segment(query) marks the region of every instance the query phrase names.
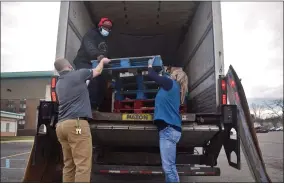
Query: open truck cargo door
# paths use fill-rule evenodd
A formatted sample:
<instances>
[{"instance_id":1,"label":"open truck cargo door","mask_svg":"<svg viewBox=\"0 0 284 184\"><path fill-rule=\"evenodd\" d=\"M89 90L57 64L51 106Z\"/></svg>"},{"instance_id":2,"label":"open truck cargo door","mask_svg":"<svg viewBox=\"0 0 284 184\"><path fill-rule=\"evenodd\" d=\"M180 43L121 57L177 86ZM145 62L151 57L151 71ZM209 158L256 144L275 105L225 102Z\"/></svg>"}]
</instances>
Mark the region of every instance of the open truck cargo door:
<instances>
[{"instance_id":1,"label":"open truck cargo door","mask_svg":"<svg viewBox=\"0 0 284 184\"><path fill-rule=\"evenodd\" d=\"M62 182L62 171L63 165L61 152L61 148L57 140L50 140L50 137L38 137L36 136L34 145L33 145L29 159L26 167L24 176L22 182L27 183L39 182L44 183L57 182L55 183Z\"/></svg>"},{"instance_id":2,"label":"open truck cargo door","mask_svg":"<svg viewBox=\"0 0 284 184\"><path fill-rule=\"evenodd\" d=\"M55 130L55 122L57 122L57 103L51 102L44 102L39 105L38 109L39 115L38 114L37 132L28 162L26 168L23 180L23 182L47 182L45 183L54 182L62 182L63 157L60 143L58 142Z\"/></svg>"},{"instance_id":3,"label":"open truck cargo door","mask_svg":"<svg viewBox=\"0 0 284 184\"><path fill-rule=\"evenodd\" d=\"M23 182L44 182L48 183L53 182L62 182L63 157L60 143L58 142L55 130L55 125L57 121L58 109L57 97L55 93L55 88L57 80L57 76L53 76L51 80L51 87L50 92L52 101L41 101L38 107L37 130L33 145L26 168L23 180Z\"/></svg>"},{"instance_id":4,"label":"open truck cargo door","mask_svg":"<svg viewBox=\"0 0 284 184\"><path fill-rule=\"evenodd\" d=\"M239 125L237 133L240 136L242 148L247 162L249 166L251 173L256 182L264 182L266 183L271 181L266 171L265 165L263 160L261 151L258 142L257 136L254 128L252 119L250 113L249 107L247 101L243 87L235 71L231 65L228 72L226 76L227 81L227 89L228 97L230 104L234 104L237 105L238 111L238 117Z\"/></svg>"}]
</instances>

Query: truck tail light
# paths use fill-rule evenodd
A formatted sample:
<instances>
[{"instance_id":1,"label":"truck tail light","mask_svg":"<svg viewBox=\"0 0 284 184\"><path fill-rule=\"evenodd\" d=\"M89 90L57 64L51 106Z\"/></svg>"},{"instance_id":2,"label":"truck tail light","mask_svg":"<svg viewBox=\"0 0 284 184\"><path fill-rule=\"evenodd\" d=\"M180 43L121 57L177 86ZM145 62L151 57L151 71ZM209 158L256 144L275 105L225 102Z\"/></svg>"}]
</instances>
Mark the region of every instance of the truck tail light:
<instances>
[{"instance_id":1,"label":"truck tail light","mask_svg":"<svg viewBox=\"0 0 284 184\"><path fill-rule=\"evenodd\" d=\"M220 102L222 105L226 105L227 103L227 87L226 78L224 77L222 77L220 81Z\"/></svg>"},{"instance_id":2,"label":"truck tail light","mask_svg":"<svg viewBox=\"0 0 284 184\"><path fill-rule=\"evenodd\" d=\"M226 90L226 81L223 79L221 82L221 88L223 91Z\"/></svg>"},{"instance_id":3,"label":"truck tail light","mask_svg":"<svg viewBox=\"0 0 284 184\"><path fill-rule=\"evenodd\" d=\"M57 97L55 91L52 91L51 94L51 99L53 102L57 102Z\"/></svg>"},{"instance_id":4,"label":"truck tail light","mask_svg":"<svg viewBox=\"0 0 284 184\"><path fill-rule=\"evenodd\" d=\"M57 76L53 76L51 80L51 98L52 102L58 102L57 97L56 90Z\"/></svg>"},{"instance_id":5,"label":"truck tail light","mask_svg":"<svg viewBox=\"0 0 284 184\"><path fill-rule=\"evenodd\" d=\"M222 96L222 105L226 105L227 103L227 96L228 95L224 94Z\"/></svg>"},{"instance_id":6,"label":"truck tail light","mask_svg":"<svg viewBox=\"0 0 284 184\"><path fill-rule=\"evenodd\" d=\"M56 85L57 79L56 77L52 77L51 84L51 88L54 89L55 89Z\"/></svg>"}]
</instances>

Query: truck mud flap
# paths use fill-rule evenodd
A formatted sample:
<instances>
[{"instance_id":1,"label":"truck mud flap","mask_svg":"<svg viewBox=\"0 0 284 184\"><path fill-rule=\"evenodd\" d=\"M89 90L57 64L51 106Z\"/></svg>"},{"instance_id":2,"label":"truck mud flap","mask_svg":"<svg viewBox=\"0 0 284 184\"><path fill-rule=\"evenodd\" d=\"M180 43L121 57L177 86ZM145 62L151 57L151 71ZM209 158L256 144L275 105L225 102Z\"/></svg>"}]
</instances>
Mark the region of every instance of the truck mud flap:
<instances>
[{"instance_id":1,"label":"truck mud flap","mask_svg":"<svg viewBox=\"0 0 284 184\"><path fill-rule=\"evenodd\" d=\"M259 146L258 141L254 127L245 93L243 88L241 82L232 66L230 66L228 72L226 76L227 81L228 97L230 104L237 104L238 114L239 133L236 133L240 136L242 148L248 164L252 175L256 182L271 182L266 170L261 151Z\"/></svg>"}]
</instances>

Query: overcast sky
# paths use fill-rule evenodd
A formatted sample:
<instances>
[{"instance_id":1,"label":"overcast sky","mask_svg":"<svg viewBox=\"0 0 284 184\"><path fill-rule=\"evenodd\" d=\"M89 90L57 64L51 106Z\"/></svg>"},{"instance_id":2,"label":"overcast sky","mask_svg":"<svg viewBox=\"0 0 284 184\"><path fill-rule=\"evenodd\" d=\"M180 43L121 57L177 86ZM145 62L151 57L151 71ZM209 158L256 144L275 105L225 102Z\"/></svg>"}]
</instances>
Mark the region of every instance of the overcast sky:
<instances>
[{"instance_id":1,"label":"overcast sky","mask_svg":"<svg viewBox=\"0 0 284 184\"><path fill-rule=\"evenodd\" d=\"M222 5L222 17L225 67L228 68L231 63L242 80L247 97L263 97L267 98L276 97L283 97L283 3L279 2L224 2Z\"/></svg>"},{"instance_id":2,"label":"overcast sky","mask_svg":"<svg viewBox=\"0 0 284 184\"><path fill-rule=\"evenodd\" d=\"M231 63L242 80L247 97L265 98L270 97L283 97L283 4L279 2L223 2L222 7L224 52L225 58L225 65L226 71ZM24 71L34 71L53 70L53 63L55 56L59 9L60 4L57 2L1 2L1 72Z\"/></svg>"},{"instance_id":3,"label":"overcast sky","mask_svg":"<svg viewBox=\"0 0 284 184\"><path fill-rule=\"evenodd\" d=\"M1 2L1 72L26 71L36 71L53 70L53 62L55 58L57 31L60 3L58 2Z\"/></svg>"}]
</instances>

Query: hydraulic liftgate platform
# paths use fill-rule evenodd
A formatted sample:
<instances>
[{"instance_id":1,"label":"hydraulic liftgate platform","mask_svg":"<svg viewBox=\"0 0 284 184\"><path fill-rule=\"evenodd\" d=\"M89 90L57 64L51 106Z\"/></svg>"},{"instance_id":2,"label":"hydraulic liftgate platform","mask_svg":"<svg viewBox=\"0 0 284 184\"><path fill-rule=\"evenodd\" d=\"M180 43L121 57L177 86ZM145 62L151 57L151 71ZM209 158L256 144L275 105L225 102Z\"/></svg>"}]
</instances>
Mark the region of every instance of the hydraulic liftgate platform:
<instances>
[{"instance_id":1,"label":"hydraulic liftgate platform","mask_svg":"<svg viewBox=\"0 0 284 184\"><path fill-rule=\"evenodd\" d=\"M248 105L244 90L240 81L235 71L231 65L226 76L227 80L228 97L230 104L234 104L237 105L238 111L239 130L240 130L239 134L241 139L241 143L245 157L250 169L251 173L254 178L256 182L264 182L266 183L271 181L266 171L265 165L262 156L257 137L255 132Z\"/></svg>"}]
</instances>

